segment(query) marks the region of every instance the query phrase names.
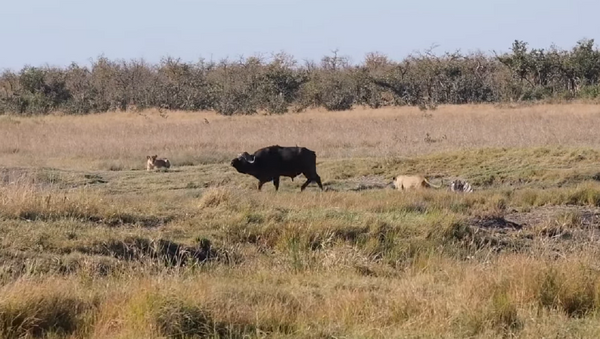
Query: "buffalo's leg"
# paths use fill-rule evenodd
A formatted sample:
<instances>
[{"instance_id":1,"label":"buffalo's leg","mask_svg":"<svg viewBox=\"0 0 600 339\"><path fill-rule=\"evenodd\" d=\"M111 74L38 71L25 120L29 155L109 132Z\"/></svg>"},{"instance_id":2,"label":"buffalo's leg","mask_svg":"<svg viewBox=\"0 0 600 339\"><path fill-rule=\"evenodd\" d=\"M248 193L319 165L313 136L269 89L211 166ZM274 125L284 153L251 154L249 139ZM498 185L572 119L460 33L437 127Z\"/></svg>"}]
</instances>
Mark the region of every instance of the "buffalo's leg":
<instances>
[{"instance_id":1,"label":"buffalo's leg","mask_svg":"<svg viewBox=\"0 0 600 339\"><path fill-rule=\"evenodd\" d=\"M307 180L301 187L301 191L302 191L312 182L313 182L317 183L321 190L323 190L323 188L320 176L319 175L315 173L316 174L308 175L304 174L307 179Z\"/></svg>"},{"instance_id":2,"label":"buffalo's leg","mask_svg":"<svg viewBox=\"0 0 600 339\"><path fill-rule=\"evenodd\" d=\"M318 175L317 174L314 181L317 183L321 190L323 190L323 188L320 176Z\"/></svg>"},{"instance_id":3,"label":"buffalo's leg","mask_svg":"<svg viewBox=\"0 0 600 339\"><path fill-rule=\"evenodd\" d=\"M302 191L309 185L312 180L313 179L307 179L307 180L301 187L301 191Z\"/></svg>"},{"instance_id":4,"label":"buffalo's leg","mask_svg":"<svg viewBox=\"0 0 600 339\"><path fill-rule=\"evenodd\" d=\"M273 178L273 183L275 187L276 191L278 191L280 181L280 177L278 176L277 176Z\"/></svg>"},{"instance_id":5,"label":"buffalo's leg","mask_svg":"<svg viewBox=\"0 0 600 339\"><path fill-rule=\"evenodd\" d=\"M264 184L265 183L268 181L259 180L258 186L258 190L261 191L261 189Z\"/></svg>"}]
</instances>

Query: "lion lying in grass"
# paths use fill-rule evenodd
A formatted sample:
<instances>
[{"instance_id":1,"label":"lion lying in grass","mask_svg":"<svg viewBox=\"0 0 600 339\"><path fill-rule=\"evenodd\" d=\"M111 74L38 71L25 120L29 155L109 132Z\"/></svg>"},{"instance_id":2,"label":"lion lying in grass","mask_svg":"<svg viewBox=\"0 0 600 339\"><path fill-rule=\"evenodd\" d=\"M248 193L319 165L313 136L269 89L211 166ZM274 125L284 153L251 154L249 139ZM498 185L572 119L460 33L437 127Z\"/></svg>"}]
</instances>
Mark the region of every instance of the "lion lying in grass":
<instances>
[{"instance_id":1,"label":"lion lying in grass","mask_svg":"<svg viewBox=\"0 0 600 339\"><path fill-rule=\"evenodd\" d=\"M152 155L154 156L147 156L147 165L146 167L147 171L151 171L150 170L155 168L159 169L160 168L164 168L168 169L171 165L169 160L165 158L161 159L157 159L157 155Z\"/></svg>"},{"instance_id":2,"label":"lion lying in grass","mask_svg":"<svg viewBox=\"0 0 600 339\"><path fill-rule=\"evenodd\" d=\"M424 176L420 175L400 175L393 178L393 184L396 189L401 190L412 189L435 188L440 188L441 186L437 186L428 181Z\"/></svg>"}]
</instances>

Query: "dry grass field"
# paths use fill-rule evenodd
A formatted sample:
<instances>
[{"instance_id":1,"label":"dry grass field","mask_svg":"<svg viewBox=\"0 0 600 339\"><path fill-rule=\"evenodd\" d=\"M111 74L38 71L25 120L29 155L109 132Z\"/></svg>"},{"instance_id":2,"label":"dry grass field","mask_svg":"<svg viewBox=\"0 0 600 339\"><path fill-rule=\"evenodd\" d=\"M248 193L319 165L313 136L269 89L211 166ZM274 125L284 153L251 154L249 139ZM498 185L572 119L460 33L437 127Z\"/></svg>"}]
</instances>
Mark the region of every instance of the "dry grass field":
<instances>
[{"instance_id":1,"label":"dry grass field","mask_svg":"<svg viewBox=\"0 0 600 339\"><path fill-rule=\"evenodd\" d=\"M0 338L44 337L51 338L595 338L600 337L600 187L600 106L581 104L511 106L449 106L426 112L410 108L301 113L278 116L221 116L206 112L123 112L84 116L0 117ZM326 189L323 193L313 184L301 193L302 179L283 178L278 193L269 182L258 193L255 178L237 173L228 162L239 153L274 144L305 146L317 152L317 168ZM445 188L402 193L386 186L396 174L424 174ZM170 158L170 170L145 171L146 155ZM456 177L472 183L476 191L469 194L450 193L447 184Z\"/></svg>"},{"instance_id":2,"label":"dry grass field","mask_svg":"<svg viewBox=\"0 0 600 339\"><path fill-rule=\"evenodd\" d=\"M14 166L29 166L80 169L143 169L146 154L166 155L179 165L191 165L223 163L244 150L254 150L269 144L303 145L316 151L319 158L337 159L346 158L415 156L439 152L490 147L572 146L591 147L597 145L600 135L600 112L596 105L571 104L497 108L493 106L448 106L424 113L415 108L369 110L360 108L345 112L316 111L278 116L220 116L213 113L196 113L147 111L139 113L115 113L81 116L48 116L23 119L0 115L0 151L4 162Z\"/></svg>"}]
</instances>

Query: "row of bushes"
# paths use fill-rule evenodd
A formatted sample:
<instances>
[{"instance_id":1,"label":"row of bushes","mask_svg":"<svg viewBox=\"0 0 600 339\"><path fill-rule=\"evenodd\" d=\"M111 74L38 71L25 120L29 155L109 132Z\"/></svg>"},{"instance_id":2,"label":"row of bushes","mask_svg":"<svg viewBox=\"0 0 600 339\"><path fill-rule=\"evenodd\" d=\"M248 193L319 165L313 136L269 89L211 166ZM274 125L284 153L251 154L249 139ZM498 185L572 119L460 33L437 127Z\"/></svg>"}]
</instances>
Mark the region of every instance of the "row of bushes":
<instances>
[{"instance_id":1,"label":"row of bushes","mask_svg":"<svg viewBox=\"0 0 600 339\"><path fill-rule=\"evenodd\" d=\"M0 75L0 113L41 114L59 110L67 113L78 114L116 110L155 108L186 110L214 110L225 115L254 113L260 111L272 113L284 113L290 110L299 111L312 107L323 107L329 110L345 110L357 105L366 105L373 108L388 106L417 105L422 108L433 107L439 104L456 104L536 100L550 98L596 98L600 93L600 52L591 40L580 40L571 50L562 50L553 46L548 49L530 49L524 41L514 41L510 52L499 55L448 53L439 56L429 52L412 55L398 62L378 53L369 53L360 65L352 65L348 59L335 54L322 58L321 63L309 62L300 65L293 57L283 53L277 54L269 62L255 56L234 61L206 62L188 63L172 58L165 58L156 66L142 60L113 61L101 56L88 67L73 63L67 68L44 67L24 67L20 72L6 71Z\"/></svg>"}]
</instances>

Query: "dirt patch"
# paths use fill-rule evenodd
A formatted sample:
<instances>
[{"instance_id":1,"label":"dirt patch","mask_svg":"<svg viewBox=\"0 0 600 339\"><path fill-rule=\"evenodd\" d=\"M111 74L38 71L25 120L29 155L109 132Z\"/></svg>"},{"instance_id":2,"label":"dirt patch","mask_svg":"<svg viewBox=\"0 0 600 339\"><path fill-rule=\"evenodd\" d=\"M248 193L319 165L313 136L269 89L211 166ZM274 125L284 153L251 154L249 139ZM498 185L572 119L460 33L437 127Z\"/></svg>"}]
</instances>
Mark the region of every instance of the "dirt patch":
<instances>
[{"instance_id":1,"label":"dirt patch","mask_svg":"<svg viewBox=\"0 0 600 339\"><path fill-rule=\"evenodd\" d=\"M129 261L141 261L147 259L154 261L160 261L171 266L185 266L190 263L201 263L211 261L221 261L230 262L230 256L228 252L214 247L208 239L202 239L197 246L188 246L167 240L162 239L154 240L136 237L130 237L123 240L112 240L105 242L98 242L89 247L78 248L77 251L87 254L91 254L111 256L118 259Z\"/></svg>"},{"instance_id":2,"label":"dirt patch","mask_svg":"<svg viewBox=\"0 0 600 339\"><path fill-rule=\"evenodd\" d=\"M346 181L351 184L355 187L349 189L352 191L358 191L374 189L383 189L387 187L393 188L393 186L390 182L390 180L386 180L382 177L378 176L364 176L360 177L356 177Z\"/></svg>"},{"instance_id":3,"label":"dirt patch","mask_svg":"<svg viewBox=\"0 0 600 339\"><path fill-rule=\"evenodd\" d=\"M472 219L469 225L480 228L491 230L514 230L516 231L533 227L537 225L546 224L552 222L565 223L569 222L580 228L600 228L600 208L583 206L546 206L534 208L526 211L512 211L508 213L503 217L485 217Z\"/></svg>"},{"instance_id":4,"label":"dirt patch","mask_svg":"<svg viewBox=\"0 0 600 339\"><path fill-rule=\"evenodd\" d=\"M508 220L502 217L486 217L484 218L477 218L472 221L471 226L475 226L481 228L487 229L512 230L520 230L524 227L521 224Z\"/></svg>"},{"instance_id":5,"label":"dirt patch","mask_svg":"<svg viewBox=\"0 0 600 339\"><path fill-rule=\"evenodd\" d=\"M570 206L548 206L533 208L529 211L523 212L514 211L505 215L505 218L513 221L525 227L529 227L549 222L555 220L559 220L570 216L572 219L576 219L577 223L580 224L581 228L590 228L588 227L600 228L600 208L584 206Z\"/></svg>"},{"instance_id":6,"label":"dirt patch","mask_svg":"<svg viewBox=\"0 0 600 339\"><path fill-rule=\"evenodd\" d=\"M117 215L106 218L95 216L89 216L88 221L112 227L125 226L129 225L140 226L146 228L153 228L163 226L174 220L176 218L173 216L149 216L129 214L124 213L124 214Z\"/></svg>"},{"instance_id":7,"label":"dirt patch","mask_svg":"<svg viewBox=\"0 0 600 339\"><path fill-rule=\"evenodd\" d=\"M102 177L102 176L95 174L85 174L84 177L85 179L89 179L88 180L87 184L89 185L100 184L104 184L109 182Z\"/></svg>"},{"instance_id":8,"label":"dirt patch","mask_svg":"<svg viewBox=\"0 0 600 339\"><path fill-rule=\"evenodd\" d=\"M105 226L113 227L126 226L140 226L146 228L154 228L163 226L174 220L176 216L159 216L132 214L125 213L106 217L95 215L86 215L83 213L71 213L55 214L37 211L28 211L26 210L19 213L18 218L30 221L54 221L69 218L77 219L83 222L89 222Z\"/></svg>"},{"instance_id":9,"label":"dirt patch","mask_svg":"<svg viewBox=\"0 0 600 339\"><path fill-rule=\"evenodd\" d=\"M534 208L524 211L512 211L501 217L490 217L476 218L469 221L469 225L481 239L485 239L485 243L492 245L500 244L502 248L511 248L519 251L532 248L534 239L545 239L552 240L553 253L557 255L572 248L592 243L597 244L600 239L600 208L595 207L567 205L568 206L547 206Z\"/></svg>"}]
</instances>

